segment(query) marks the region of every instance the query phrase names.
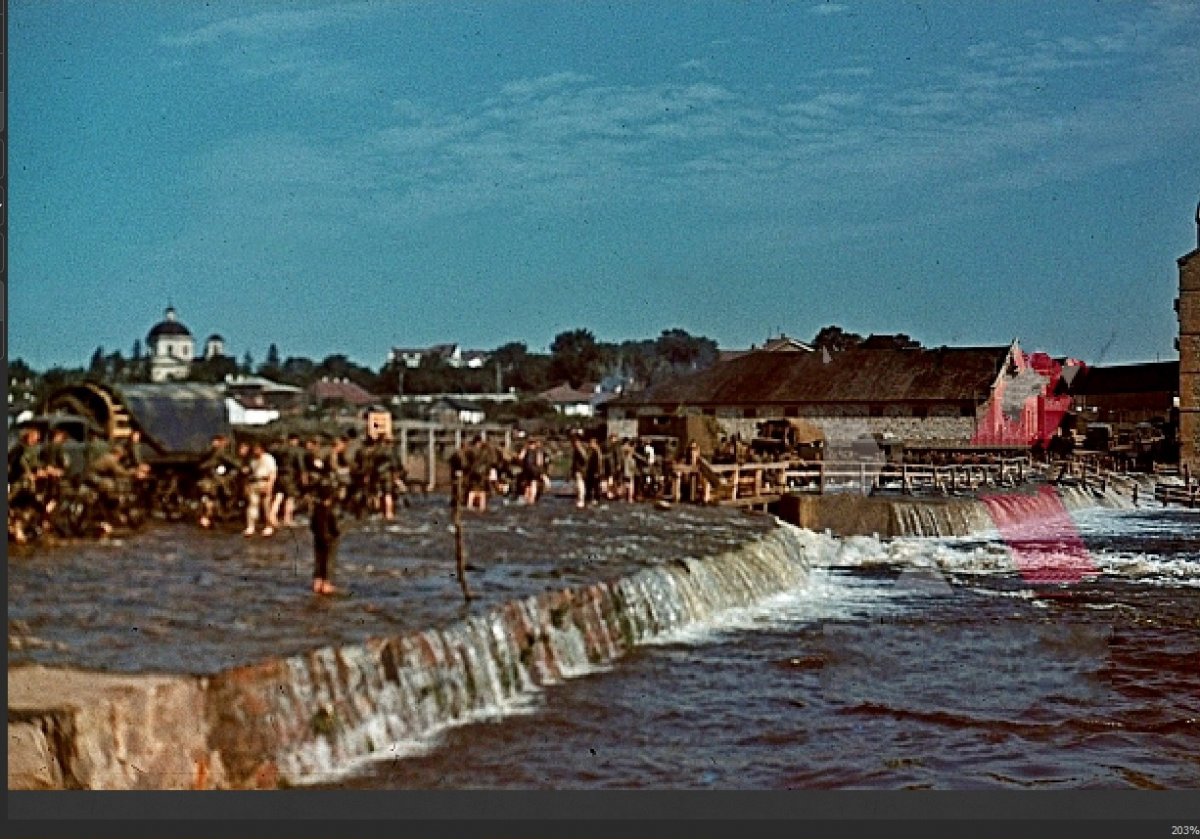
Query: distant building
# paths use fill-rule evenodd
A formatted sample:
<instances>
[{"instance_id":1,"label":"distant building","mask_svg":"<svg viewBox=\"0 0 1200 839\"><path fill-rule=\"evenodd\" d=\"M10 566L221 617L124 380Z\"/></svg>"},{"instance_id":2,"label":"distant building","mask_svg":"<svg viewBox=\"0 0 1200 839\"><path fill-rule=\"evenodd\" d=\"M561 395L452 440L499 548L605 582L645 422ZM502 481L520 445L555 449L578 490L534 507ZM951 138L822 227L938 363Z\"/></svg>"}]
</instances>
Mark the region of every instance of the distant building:
<instances>
[{"instance_id":1,"label":"distant building","mask_svg":"<svg viewBox=\"0 0 1200 839\"><path fill-rule=\"evenodd\" d=\"M1193 475L1200 474L1200 205L1196 212L1197 233L1197 248L1179 258L1179 296L1176 302L1179 325L1179 421L1180 463L1188 467Z\"/></svg>"},{"instance_id":2,"label":"distant building","mask_svg":"<svg viewBox=\"0 0 1200 839\"><path fill-rule=\"evenodd\" d=\"M165 311L164 319L151 328L147 337L151 381L158 383L187 378L190 371L190 366L195 354L195 344L191 332L178 319L174 307L168 307Z\"/></svg>"},{"instance_id":3,"label":"distant building","mask_svg":"<svg viewBox=\"0 0 1200 839\"><path fill-rule=\"evenodd\" d=\"M228 375L223 385L231 425L262 425L274 421L284 415L294 415L303 413L306 403L305 391L299 387L276 382L261 376L251 375Z\"/></svg>"},{"instance_id":4,"label":"distant building","mask_svg":"<svg viewBox=\"0 0 1200 839\"><path fill-rule=\"evenodd\" d=\"M324 378L310 385L308 392L311 400L320 408L346 406L358 408L363 408L379 401L377 397L367 391L359 385L344 378L338 379Z\"/></svg>"},{"instance_id":5,"label":"distant building","mask_svg":"<svg viewBox=\"0 0 1200 839\"><path fill-rule=\"evenodd\" d=\"M1023 448L1053 435L1070 403L1069 397L1054 394L1063 367L1043 354L1025 355L1015 340L1010 346L924 349L910 348L852 349L835 353L756 351L695 374L678 377L611 401L605 408L610 433L636 437L640 418L693 415L714 417L723 434L754 438L759 423L767 419L804 419L821 429L830 445L850 444L864 436L880 435L901 441L913 448Z\"/></svg>"},{"instance_id":6,"label":"distant building","mask_svg":"<svg viewBox=\"0 0 1200 839\"><path fill-rule=\"evenodd\" d=\"M204 354L204 359L209 360L225 356L225 343L223 337L218 334L213 334L208 337L205 343Z\"/></svg>"},{"instance_id":7,"label":"distant building","mask_svg":"<svg viewBox=\"0 0 1200 839\"><path fill-rule=\"evenodd\" d=\"M1173 421L1173 415L1178 398L1179 362L1171 361L1122 365L1083 367L1059 391L1072 396L1072 411L1085 421L1127 426L1148 422L1162 425Z\"/></svg>"},{"instance_id":8,"label":"distant building","mask_svg":"<svg viewBox=\"0 0 1200 839\"><path fill-rule=\"evenodd\" d=\"M478 350L464 350L456 343L445 343L431 346L427 348L393 348L389 351L388 362L394 364L401 364L410 369L419 367L424 359L429 358L441 360L453 368L479 369L485 366L490 357L486 352Z\"/></svg>"},{"instance_id":9,"label":"distant building","mask_svg":"<svg viewBox=\"0 0 1200 839\"><path fill-rule=\"evenodd\" d=\"M752 345L750 349L744 350L718 350L718 361L729 361L746 355L752 352L813 352L814 348L809 344L781 333L779 336L768 339L761 348Z\"/></svg>"},{"instance_id":10,"label":"distant building","mask_svg":"<svg viewBox=\"0 0 1200 839\"><path fill-rule=\"evenodd\" d=\"M596 415L597 405L612 399L614 395L602 393L598 385L586 384L578 389L571 387L569 383L565 383L542 392L537 396L548 403L557 413L570 417L590 418Z\"/></svg>"},{"instance_id":11,"label":"distant building","mask_svg":"<svg viewBox=\"0 0 1200 839\"><path fill-rule=\"evenodd\" d=\"M428 420L446 424L480 424L485 421L486 415L483 409L478 405L452 397L442 396L430 404L427 415Z\"/></svg>"}]
</instances>

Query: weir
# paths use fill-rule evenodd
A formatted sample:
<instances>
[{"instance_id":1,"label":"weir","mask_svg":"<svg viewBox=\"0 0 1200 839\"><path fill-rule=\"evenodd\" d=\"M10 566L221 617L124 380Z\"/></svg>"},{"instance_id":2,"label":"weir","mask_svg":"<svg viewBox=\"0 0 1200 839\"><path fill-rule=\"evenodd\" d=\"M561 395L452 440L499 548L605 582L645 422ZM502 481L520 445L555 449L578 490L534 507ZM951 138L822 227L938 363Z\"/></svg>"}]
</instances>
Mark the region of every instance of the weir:
<instances>
[{"instance_id":1,"label":"weir","mask_svg":"<svg viewBox=\"0 0 1200 839\"><path fill-rule=\"evenodd\" d=\"M374 759L396 757L447 727L511 714L547 686L609 667L640 644L711 619L726 610L748 606L802 584L815 546L812 534L782 522L738 548L706 557L683 556L617 577L513 599L441 626L335 645L228 669L211 676L113 676L37 666L9 668L9 788L274 788L337 778ZM833 506L800 510L851 530L884 521L884 536L962 536L997 526L983 501L926 502L855 498L857 510L836 505L837 495L803 499ZM1128 506L1122 495L1069 488L1058 494L1012 494L991 507L1026 522L1095 504Z\"/></svg>"}]
</instances>

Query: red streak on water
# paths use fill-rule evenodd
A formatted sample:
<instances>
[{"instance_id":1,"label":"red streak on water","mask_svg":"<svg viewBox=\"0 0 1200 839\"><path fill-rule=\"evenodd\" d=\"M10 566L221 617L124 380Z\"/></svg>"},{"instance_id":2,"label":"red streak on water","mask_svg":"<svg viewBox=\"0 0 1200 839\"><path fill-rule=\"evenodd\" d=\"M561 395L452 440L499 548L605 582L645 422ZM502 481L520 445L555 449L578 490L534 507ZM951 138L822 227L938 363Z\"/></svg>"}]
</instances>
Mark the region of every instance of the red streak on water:
<instances>
[{"instance_id":1,"label":"red streak on water","mask_svg":"<svg viewBox=\"0 0 1200 839\"><path fill-rule=\"evenodd\" d=\"M1024 579L1033 584L1074 584L1099 572L1073 521L1054 487L1042 487L1036 495L986 495L980 496L1003 539L1011 551L1018 569Z\"/></svg>"}]
</instances>

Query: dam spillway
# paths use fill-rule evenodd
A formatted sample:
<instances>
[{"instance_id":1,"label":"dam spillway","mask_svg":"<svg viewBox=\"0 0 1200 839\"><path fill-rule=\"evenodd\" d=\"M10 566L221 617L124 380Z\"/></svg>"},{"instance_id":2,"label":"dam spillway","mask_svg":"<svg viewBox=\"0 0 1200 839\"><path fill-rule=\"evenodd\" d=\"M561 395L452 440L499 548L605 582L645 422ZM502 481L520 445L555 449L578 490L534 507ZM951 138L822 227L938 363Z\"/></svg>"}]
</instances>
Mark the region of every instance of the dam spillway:
<instances>
[{"instance_id":1,"label":"dam spillway","mask_svg":"<svg viewBox=\"0 0 1200 839\"><path fill-rule=\"evenodd\" d=\"M510 714L534 693L560 681L610 666L636 646L799 585L814 554L831 549L835 540L759 517L691 507L664 511L618 505L581 512L549 504L539 510L504 508L468 521L477 586L488 598L465 609L457 602L448 562L437 555L444 517L438 510L416 511L390 529L374 523L347 538L342 577L356 596L311 609L284 559L262 556L274 549L218 537L212 543L234 554L209 562L230 568L224 577L247 586L237 596L255 602L259 617L218 617L214 631L231 624L223 644L199 632L191 649L191 668L147 666L147 662L189 660L187 649L155 655L153 648L170 649L173 630L196 629L196 620L162 625L139 641L139 674L119 673L86 660L90 645L48 639L49 619L28 615L18 627L16 654L54 667L10 667L10 737L46 771L22 775L17 785L104 788L274 787L334 778L373 758L387 757L447 726ZM959 504L942 504L934 517L905 519L906 501L888 502L892 519L948 534L982 520ZM410 565L383 568L404 593L364 584L382 572L383 542L392 555L407 554ZM119 588L108 614L118 617L138 609ZM290 601L286 612L268 581L279 577ZM34 579L17 574L17 592L36 590ZM222 667L221 652L241 656ZM242 635L257 637L260 647L242 642ZM56 559L28 558L32 567ZM95 693L87 702L70 697ZM434 521L423 531L422 515ZM10 624L10 661L15 634ZM10 788L15 784L10 751Z\"/></svg>"}]
</instances>

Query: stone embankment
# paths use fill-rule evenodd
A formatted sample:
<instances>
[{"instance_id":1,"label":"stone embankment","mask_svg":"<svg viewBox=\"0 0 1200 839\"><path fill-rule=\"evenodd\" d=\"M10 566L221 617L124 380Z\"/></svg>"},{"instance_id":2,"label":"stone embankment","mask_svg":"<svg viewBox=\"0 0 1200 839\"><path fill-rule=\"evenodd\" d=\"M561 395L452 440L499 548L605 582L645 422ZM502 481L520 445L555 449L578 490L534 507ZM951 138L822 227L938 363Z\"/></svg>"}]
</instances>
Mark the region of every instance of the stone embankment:
<instances>
[{"instance_id":1,"label":"stone embankment","mask_svg":"<svg viewBox=\"0 0 1200 839\"><path fill-rule=\"evenodd\" d=\"M230 669L211 676L114 675L32 665L9 669L9 789L160 789L273 788L338 777L365 761L397 754L400 744L429 737L446 726L498 716L544 686L611 664L639 644L731 608L749 605L801 583L813 552L830 541L807 531L887 536L967 535L993 526L982 501L961 499L927 501L827 496L798 498L780 513L806 530L782 524L741 548L707 558L683 557L611 580L546 592L510 602L445 626L320 649ZM1012 495L1013 512L1033 517L1090 505L1129 506L1124 496L1072 488L1057 495Z\"/></svg>"}]
</instances>

